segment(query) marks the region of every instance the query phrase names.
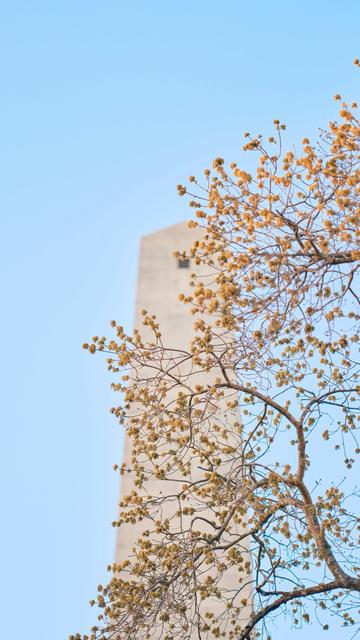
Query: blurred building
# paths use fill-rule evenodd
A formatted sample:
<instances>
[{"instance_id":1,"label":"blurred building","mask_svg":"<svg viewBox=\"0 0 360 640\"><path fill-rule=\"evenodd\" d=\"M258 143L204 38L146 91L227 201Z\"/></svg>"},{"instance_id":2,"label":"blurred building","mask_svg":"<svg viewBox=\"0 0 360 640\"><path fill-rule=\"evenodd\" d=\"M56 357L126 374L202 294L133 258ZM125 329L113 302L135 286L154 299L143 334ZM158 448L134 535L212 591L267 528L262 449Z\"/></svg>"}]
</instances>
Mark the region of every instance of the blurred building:
<instances>
[{"instance_id":1,"label":"blurred building","mask_svg":"<svg viewBox=\"0 0 360 640\"><path fill-rule=\"evenodd\" d=\"M180 223L144 237L141 242L137 288L135 319L135 327L139 329L141 334L146 337L146 328L142 327L142 310L145 309L156 316L160 326L163 342L172 348L187 350L194 335L194 317L190 312L190 308L178 299L179 293L189 291L189 279L191 271L199 272L199 267L195 267L190 259L176 259L173 254L175 250L181 251L189 248L194 240L201 238L202 232L197 228L189 230L187 223ZM116 542L116 562L120 562L130 556L133 545L141 534L143 528L148 528L148 523L143 527L140 522L137 526L127 525L119 527ZM175 490L171 483L156 479L147 481L146 486L147 492L152 495L165 495ZM131 473L125 473L121 483L121 497L130 494L134 488L133 481L135 476ZM235 590L239 580L239 575L235 569L228 572L224 587ZM132 446L131 439L125 436L124 462L131 467L131 456ZM243 620L246 622L251 612L251 604L244 608ZM247 597L250 604L250 585L242 593L242 597ZM209 383L209 377L202 381L201 374L196 379L197 383ZM215 601L213 609L215 616L220 612L219 606ZM167 505L163 507L163 517L167 516ZM161 636L154 635L152 640L158 640ZM198 631L191 638L199 638Z\"/></svg>"}]
</instances>

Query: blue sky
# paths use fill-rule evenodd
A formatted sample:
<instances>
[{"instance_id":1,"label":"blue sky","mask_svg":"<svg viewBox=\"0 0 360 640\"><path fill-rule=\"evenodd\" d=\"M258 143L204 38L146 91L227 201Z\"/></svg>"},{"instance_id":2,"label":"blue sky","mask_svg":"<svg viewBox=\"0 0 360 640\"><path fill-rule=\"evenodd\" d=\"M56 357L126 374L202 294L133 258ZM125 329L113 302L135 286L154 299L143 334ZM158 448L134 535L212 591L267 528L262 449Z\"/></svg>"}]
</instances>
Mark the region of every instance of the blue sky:
<instances>
[{"instance_id":1,"label":"blue sky","mask_svg":"<svg viewBox=\"0 0 360 640\"><path fill-rule=\"evenodd\" d=\"M115 515L118 484L111 466L121 458L121 433L108 411L112 401L108 376L101 358L92 358L80 348L84 340L109 331L108 323L113 317L131 328L139 236L188 217L184 202L176 196L176 184L202 171L216 155L248 164L241 151L243 131L270 133L274 117L287 122L287 145L295 144L306 135L312 136L337 112L331 96L337 91L350 99L359 99L359 72L351 63L359 55L360 5L356 0L303 2L222 0L142 1L135 2L79 0L0 2L0 53L1 119L0 192L2 301L2 428L1 477L3 523L0 532L0 547L3 551L1 590L2 615L1 636L31 640L63 640L70 632L88 630L95 616L87 605L113 556L114 538L110 524ZM318 638L318 629L307 629L306 638Z\"/></svg>"}]
</instances>

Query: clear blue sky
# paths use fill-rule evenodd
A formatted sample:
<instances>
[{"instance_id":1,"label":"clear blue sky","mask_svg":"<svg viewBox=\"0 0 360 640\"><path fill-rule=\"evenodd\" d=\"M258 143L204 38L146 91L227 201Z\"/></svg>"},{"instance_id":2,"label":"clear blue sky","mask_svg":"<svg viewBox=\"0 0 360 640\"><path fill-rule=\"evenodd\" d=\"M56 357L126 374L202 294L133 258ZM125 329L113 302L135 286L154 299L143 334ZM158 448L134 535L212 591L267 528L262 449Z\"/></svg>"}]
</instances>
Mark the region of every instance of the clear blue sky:
<instances>
[{"instance_id":1,"label":"clear blue sky","mask_svg":"<svg viewBox=\"0 0 360 640\"><path fill-rule=\"evenodd\" d=\"M0 169L2 311L1 316L2 413L1 490L1 637L41 640L64 640L70 632L87 630L95 617L87 605L113 556L113 531L110 524L115 515L118 484L111 466L121 458L121 432L107 411L112 402L107 373L100 358L92 358L80 348L85 339L108 332L108 321L114 318L131 327L139 236L188 217L185 202L177 198L175 186L191 174L198 174L219 154L230 161L240 159L243 131L269 132L275 116L288 123L288 145L314 132L336 113L331 97L336 92L358 100L360 77L351 60L360 54L360 5L358 0L277 1L207 0L156 1L13 0L0 3L1 156ZM318 638L318 630L306 630L307 640ZM288 635L279 629L278 638Z\"/></svg>"}]
</instances>

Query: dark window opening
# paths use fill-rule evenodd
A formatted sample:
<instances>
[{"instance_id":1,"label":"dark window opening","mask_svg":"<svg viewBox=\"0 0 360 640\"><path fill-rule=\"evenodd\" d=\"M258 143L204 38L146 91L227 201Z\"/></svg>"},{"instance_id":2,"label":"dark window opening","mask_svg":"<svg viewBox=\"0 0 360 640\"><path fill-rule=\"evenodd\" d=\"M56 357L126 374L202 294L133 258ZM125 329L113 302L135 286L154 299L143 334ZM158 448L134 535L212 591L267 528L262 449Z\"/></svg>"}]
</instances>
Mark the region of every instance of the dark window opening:
<instances>
[{"instance_id":1,"label":"dark window opening","mask_svg":"<svg viewBox=\"0 0 360 640\"><path fill-rule=\"evenodd\" d=\"M179 258L178 261L178 268L189 268L190 266L190 259L188 258Z\"/></svg>"}]
</instances>

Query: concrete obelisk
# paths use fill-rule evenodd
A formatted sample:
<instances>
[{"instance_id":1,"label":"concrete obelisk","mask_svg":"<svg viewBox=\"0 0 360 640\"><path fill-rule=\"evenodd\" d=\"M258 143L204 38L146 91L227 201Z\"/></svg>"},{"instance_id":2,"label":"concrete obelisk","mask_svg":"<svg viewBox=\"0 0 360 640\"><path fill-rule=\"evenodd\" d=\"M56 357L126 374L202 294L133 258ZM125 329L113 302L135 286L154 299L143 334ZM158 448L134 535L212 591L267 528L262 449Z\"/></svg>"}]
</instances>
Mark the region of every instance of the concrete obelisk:
<instances>
[{"instance_id":1,"label":"concrete obelisk","mask_svg":"<svg viewBox=\"0 0 360 640\"><path fill-rule=\"evenodd\" d=\"M189 291L189 279L191 271L198 270L189 260L178 260L174 258L173 251L189 249L193 241L202 237L202 232L197 228L190 230L185 222L164 229L142 238L140 253L135 316L135 326L143 334L142 326L142 310L145 309L157 317L165 344L177 349L188 350L194 334L194 317L190 312L189 307L183 304L178 298L179 293ZM116 544L115 562L121 562L131 555L133 546L141 534L143 527L131 525L118 528ZM147 484L147 490L152 495L166 494L170 488L164 481L150 480ZM134 488L134 475L130 473L123 476L121 484L121 498L131 493ZM132 443L129 437L125 436L124 462L131 466ZM226 582L226 587L235 588L238 580L238 575L235 570L229 572ZM245 595L249 603L244 609L245 617L251 615L251 603L250 590L246 586ZM218 606L214 604L214 616L218 614ZM209 379L204 377L203 383L208 385ZM196 382L202 383L201 376L201 372ZM199 638L197 631L191 638ZM158 636L154 635L153 639L158 640Z\"/></svg>"}]
</instances>

